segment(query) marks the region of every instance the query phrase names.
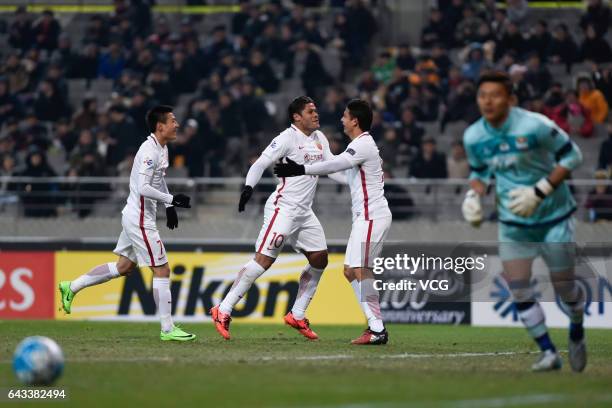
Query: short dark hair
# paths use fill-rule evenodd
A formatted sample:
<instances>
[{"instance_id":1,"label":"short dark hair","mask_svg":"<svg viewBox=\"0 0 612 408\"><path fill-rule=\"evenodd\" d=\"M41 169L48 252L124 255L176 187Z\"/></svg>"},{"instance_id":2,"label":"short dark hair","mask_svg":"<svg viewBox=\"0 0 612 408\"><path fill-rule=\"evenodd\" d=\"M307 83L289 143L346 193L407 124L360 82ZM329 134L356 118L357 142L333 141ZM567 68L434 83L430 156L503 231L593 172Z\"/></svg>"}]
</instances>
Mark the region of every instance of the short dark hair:
<instances>
[{"instance_id":1,"label":"short dark hair","mask_svg":"<svg viewBox=\"0 0 612 408\"><path fill-rule=\"evenodd\" d=\"M478 90L482 84L488 82L492 82L501 84L505 89L510 96L513 92L513 86L510 77L507 73L500 71L485 71L479 78L477 85Z\"/></svg>"},{"instance_id":2,"label":"short dark hair","mask_svg":"<svg viewBox=\"0 0 612 408\"><path fill-rule=\"evenodd\" d=\"M153 133L156 131L156 127L158 123L165 123L167 119L167 115L173 111L173 107L166 105L157 105L148 111L146 115L146 123L148 127L150 132Z\"/></svg>"},{"instance_id":3,"label":"short dark hair","mask_svg":"<svg viewBox=\"0 0 612 408\"><path fill-rule=\"evenodd\" d=\"M309 103L314 103L313 99L307 96L299 96L290 103L288 107L288 118L291 123L293 123L293 114L300 114Z\"/></svg>"},{"instance_id":4,"label":"short dark hair","mask_svg":"<svg viewBox=\"0 0 612 408\"><path fill-rule=\"evenodd\" d=\"M360 99L351 99L347 105L347 109L351 117L357 119L358 125L362 131L368 131L370 130L373 118L373 113L370 105L367 101Z\"/></svg>"}]
</instances>

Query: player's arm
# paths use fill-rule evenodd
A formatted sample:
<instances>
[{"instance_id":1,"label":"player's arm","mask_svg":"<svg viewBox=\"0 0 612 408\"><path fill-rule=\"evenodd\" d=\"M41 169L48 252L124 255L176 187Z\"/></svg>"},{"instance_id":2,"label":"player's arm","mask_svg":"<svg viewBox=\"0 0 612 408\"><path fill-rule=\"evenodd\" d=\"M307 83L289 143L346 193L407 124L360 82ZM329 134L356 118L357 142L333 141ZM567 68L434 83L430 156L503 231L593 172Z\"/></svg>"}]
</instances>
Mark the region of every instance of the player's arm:
<instances>
[{"instance_id":1,"label":"player's arm","mask_svg":"<svg viewBox=\"0 0 612 408\"><path fill-rule=\"evenodd\" d=\"M328 174L328 177L333 180L340 184L348 184L348 180L343 170L342 172L332 173ZM336 157L331 151L327 139L324 139L323 148L323 157L324 161L328 161L332 160Z\"/></svg>"},{"instance_id":2,"label":"player's arm","mask_svg":"<svg viewBox=\"0 0 612 408\"><path fill-rule=\"evenodd\" d=\"M287 150L287 140L279 135L274 139L267 148L263 151L261 155L250 167L245 180L245 185L241 193L238 211L241 212L245 210L245 206L252 196L254 187L260 180L264 171L283 156Z\"/></svg>"},{"instance_id":3,"label":"player's arm","mask_svg":"<svg viewBox=\"0 0 612 408\"><path fill-rule=\"evenodd\" d=\"M511 199L509 207L512 212L520 216L527 217L531 216L535 211L541 202L548 196L553 193L557 186L570 176L572 170L576 169L582 162L583 158L579 147L573 143L567 134L553 122L547 119L542 119L542 124L537 135L540 146L554 154L557 160L557 164L553 170L545 177L539 180L534 186L520 187L509 192Z\"/></svg>"},{"instance_id":4,"label":"player's arm","mask_svg":"<svg viewBox=\"0 0 612 408\"><path fill-rule=\"evenodd\" d=\"M177 207L190 208L189 197L183 194L172 195L167 192L163 192L151 186L151 182L156 164L157 158L151 158L155 156L147 156L144 160L138 175L137 190L140 195L146 198L162 202Z\"/></svg>"},{"instance_id":5,"label":"player's arm","mask_svg":"<svg viewBox=\"0 0 612 408\"><path fill-rule=\"evenodd\" d=\"M166 209L166 216L167 222L166 224L169 229L173 230L174 228L178 228L178 216L175 207L171 204L164 202ZM160 191L164 193L169 194L169 190L166 182L164 178L162 178L162 182L160 187Z\"/></svg>"},{"instance_id":6,"label":"player's arm","mask_svg":"<svg viewBox=\"0 0 612 408\"><path fill-rule=\"evenodd\" d=\"M488 184L490 180L490 172L487 165L478 154L473 143L466 137L464 137L464 144L470 169L469 182L470 188L466 194L465 198L462 204L462 213L465 219L475 227L479 226L483 219L483 214L480 196L484 196Z\"/></svg>"},{"instance_id":7,"label":"player's arm","mask_svg":"<svg viewBox=\"0 0 612 408\"><path fill-rule=\"evenodd\" d=\"M358 166L364 162L366 158L365 152L352 142L344 152L330 160L308 165L300 165L287 158L287 163L277 163L274 168L275 174L280 177L291 177L303 175L327 175L338 172L347 170L353 167Z\"/></svg>"}]
</instances>

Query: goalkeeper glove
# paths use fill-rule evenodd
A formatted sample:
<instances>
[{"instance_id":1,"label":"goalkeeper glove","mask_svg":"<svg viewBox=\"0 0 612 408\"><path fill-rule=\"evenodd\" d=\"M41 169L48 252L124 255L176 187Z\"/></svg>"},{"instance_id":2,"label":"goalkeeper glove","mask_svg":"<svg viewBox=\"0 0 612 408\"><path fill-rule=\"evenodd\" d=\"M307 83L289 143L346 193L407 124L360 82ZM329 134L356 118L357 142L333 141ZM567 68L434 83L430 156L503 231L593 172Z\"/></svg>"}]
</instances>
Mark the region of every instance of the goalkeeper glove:
<instances>
[{"instance_id":1,"label":"goalkeeper glove","mask_svg":"<svg viewBox=\"0 0 612 408\"><path fill-rule=\"evenodd\" d=\"M532 215L544 198L551 194L554 190L554 187L547 178L542 178L532 187L521 187L513 189L509 193L511 200L509 204L509 209L515 214L522 217L528 217Z\"/></svg>"},{"instance_id":2,"label":"goalkeeper glove","mask_svg":"<svg viewBox=\"0 0 612 408\"><path fill-rule=\"evenodd\" d=\"M245 185L245 186L242 191L240 198L238 209L239 212L243 212L247 203L250 199L253 193L253 189L251 186Z\"/></svg>"},{"instance_id":3,"label":"goalkeeper glove","mask_svg":"<svg viewBox=\"0 0 612 408\"><path fill-rule=\"evenodd\" d=\"M279 177L289 177L300 176L305 174L305 165L300 165L288 158L286 158L286 163L279 162L275 165L274 170L274 174Z\"/></svg>"},{"instance_id":4,"label":"goalkeeper glove","mask_svg":"<svg viewBox=\"0 0 612 408\"><path fill-rule=\"evenodd\" d=\"M176 210L174 206L171 206L166 208L166 212L167 222L166 224L169 229L173 230L173 229L178 227L178 218Z\"/></svg>"},{"instance_id":5,"label":"goalkeeper glove","mask_svg":"<svg viewBox=\"0 0 612 408\"><path fill-rule=\"evenodd\" d=\"M480 197L472 188L467 192L461 208L463 215L466 221L468 221L472 226L477 227L479 226L483 219L482 208L481 204Z\"/></svg>"},{"instance_id":6,"label":"goalkeeper glove","mask_svg":"<svg viewBox=\"0 0 612 408\"><path fill-rule=\"evenodd\" d=\"M190 203L190 199L191 198L186 195L182 194L176 194L175 196L174 194L171 204L172 206L182 208L191 208Z\"/></svg>"}]
</instances>

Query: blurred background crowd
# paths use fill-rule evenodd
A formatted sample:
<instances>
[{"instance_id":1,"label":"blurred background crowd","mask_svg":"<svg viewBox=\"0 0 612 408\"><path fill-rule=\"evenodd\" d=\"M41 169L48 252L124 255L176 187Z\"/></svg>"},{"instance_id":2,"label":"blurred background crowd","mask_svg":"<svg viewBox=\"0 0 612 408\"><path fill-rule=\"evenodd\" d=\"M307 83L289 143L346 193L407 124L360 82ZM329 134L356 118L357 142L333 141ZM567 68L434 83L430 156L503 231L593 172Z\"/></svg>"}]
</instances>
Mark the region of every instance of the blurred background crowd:
<instances>
[{"instance_id":1,"label":"blurred background crowd","mask_svg":"<svg viewBox=\"0 0 612 408\"><path fill-rule=\"evenodd\" d=\"M344 0L318 1L238 1L239 11L225 15L197 15L171 16L152 12L152 0L113 0L113 13L81 15L82 24L76 30L50 10L34 14L21 7L11 14L0 14L0 37L6 44L0 52L0 176L60 177L128 176L136 150L149 132L144 121L145 112L154 104L174 104L181 127L178 140L170 149L169 177L241 177L268 142L289 124L285 115L287 100L304 93L314 98L318 105L321 124L334 153L341 152L349 140L343 135L340 121L346 100L356 96L369 100L375 108L372 133L379 146L388 177L433 179L464 178L470 173L461 141L462 130L479 117L475 99L477 77L483 70L496 69L510 73L519 105L547 115L589 152L581 177L609 179L612 166L612 130L609 109L612 99L611 9L605 0L589 0L572 18L539 18L525 0L492 1L444 0L430 1L419 41L384 41L383 1ZM611 187L593 189L586 204L591 210L591 219L612 218L612 213L598 208L612 208ZM0 191L28 192L28 188L71 190L70 182L60 186L19 184L4 178ZM53 215L56 209L35 210L32 216ZM112 187L95 184L90 187L102 194Z\"/></svg>"}]
</instances>

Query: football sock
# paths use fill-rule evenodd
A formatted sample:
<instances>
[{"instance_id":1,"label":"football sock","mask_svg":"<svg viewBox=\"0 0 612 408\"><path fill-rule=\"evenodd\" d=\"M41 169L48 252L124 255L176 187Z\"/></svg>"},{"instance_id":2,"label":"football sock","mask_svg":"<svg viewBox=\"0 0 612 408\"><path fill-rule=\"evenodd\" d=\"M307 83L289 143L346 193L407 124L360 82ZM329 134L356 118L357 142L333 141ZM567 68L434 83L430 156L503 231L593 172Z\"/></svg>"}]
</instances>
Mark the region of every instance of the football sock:
<instances>
[{"instance_id":1,"label":"football sock","mask_svg":"<svg viewBox=\"0 0 612 408\"><path fill-rule=\"evenodd\" d=\"M555 352L556 350L548 334L543 311L539 303L531 301L532 302L519 302L515 303L518 314L525 327L530 335L536 342L542 351L550 350Z\"/></svg>"},{"instance_id":2,"label":"football sock","mask_svg":"<svg viewBox=\"0 0 612 408\"><path fill-rule=\"evenodd\" d=\"M96 266L92 270L72 281L70 285L70 289L74 294L87 287L103 283L120 276L119 272L118 272L116 263L113 262Z\"/></svg>"},{"instance_id":3,"label":"football sock","mask_svg":"<svg viewBox=\"0 0 612 408\"><path fill-rule=\"evenodd\" d=\"M230 290L219 306L219 310L224 313L230 314L236 304L250 288L256 279L265 272L265 269L254 260L250 260L242 269L239 273Z\"/></svg>"},{"instance_id":4,"label":"football sock","mask_svg":"<svg viewBox=\"0 0 612 408\"><path fill-rule=\"evenodd\" d=\"M172 330L173 324L171 312L172 310L172 304L170 286L170 279L166 277L153 277L153 293L155 302L159 313L161 324L161 330L164 332L168 332Z\"/></svg>"},{"instance_id":5,"label":"football sock","mask_svg":"<svg viewBox=\"0 0 612 408\"><path fill-rule=\"evenodd\" d=\"M300 320L304 319L306 310L314 295L324 270L316 268L308 264L304 269L300 277L297 297L292 309L292 313L295 319Z\"/></svg>"},{"instance_id":6,"label":"football sock","mask_svg":"<svg viewBox=\"0 0 612 408\"><path fill-rule=\"evenodd\" d=\"M569 333L570 339L573 341L580 341L584 336L584 329L583 325L584 315L584 301L582 297L582 293L576 284L567 294L561 294L562 299L561 306L568 315L570 320Z\"/></svg>"},{"instance_id":7,"label":"football sock","mask_svg":"<svg viewBox=\"0 0 612 408\"><path fill-rule=\"evenodd\" d=\"M369 328L375 332L380 332L384 330L384 324L382 320L382 316L380 310L379 297L379 293L374 287L374 279L364 279L359 283L358 298L360 302L360 305L368 321Z\"/></svg>"}]
</instances>

